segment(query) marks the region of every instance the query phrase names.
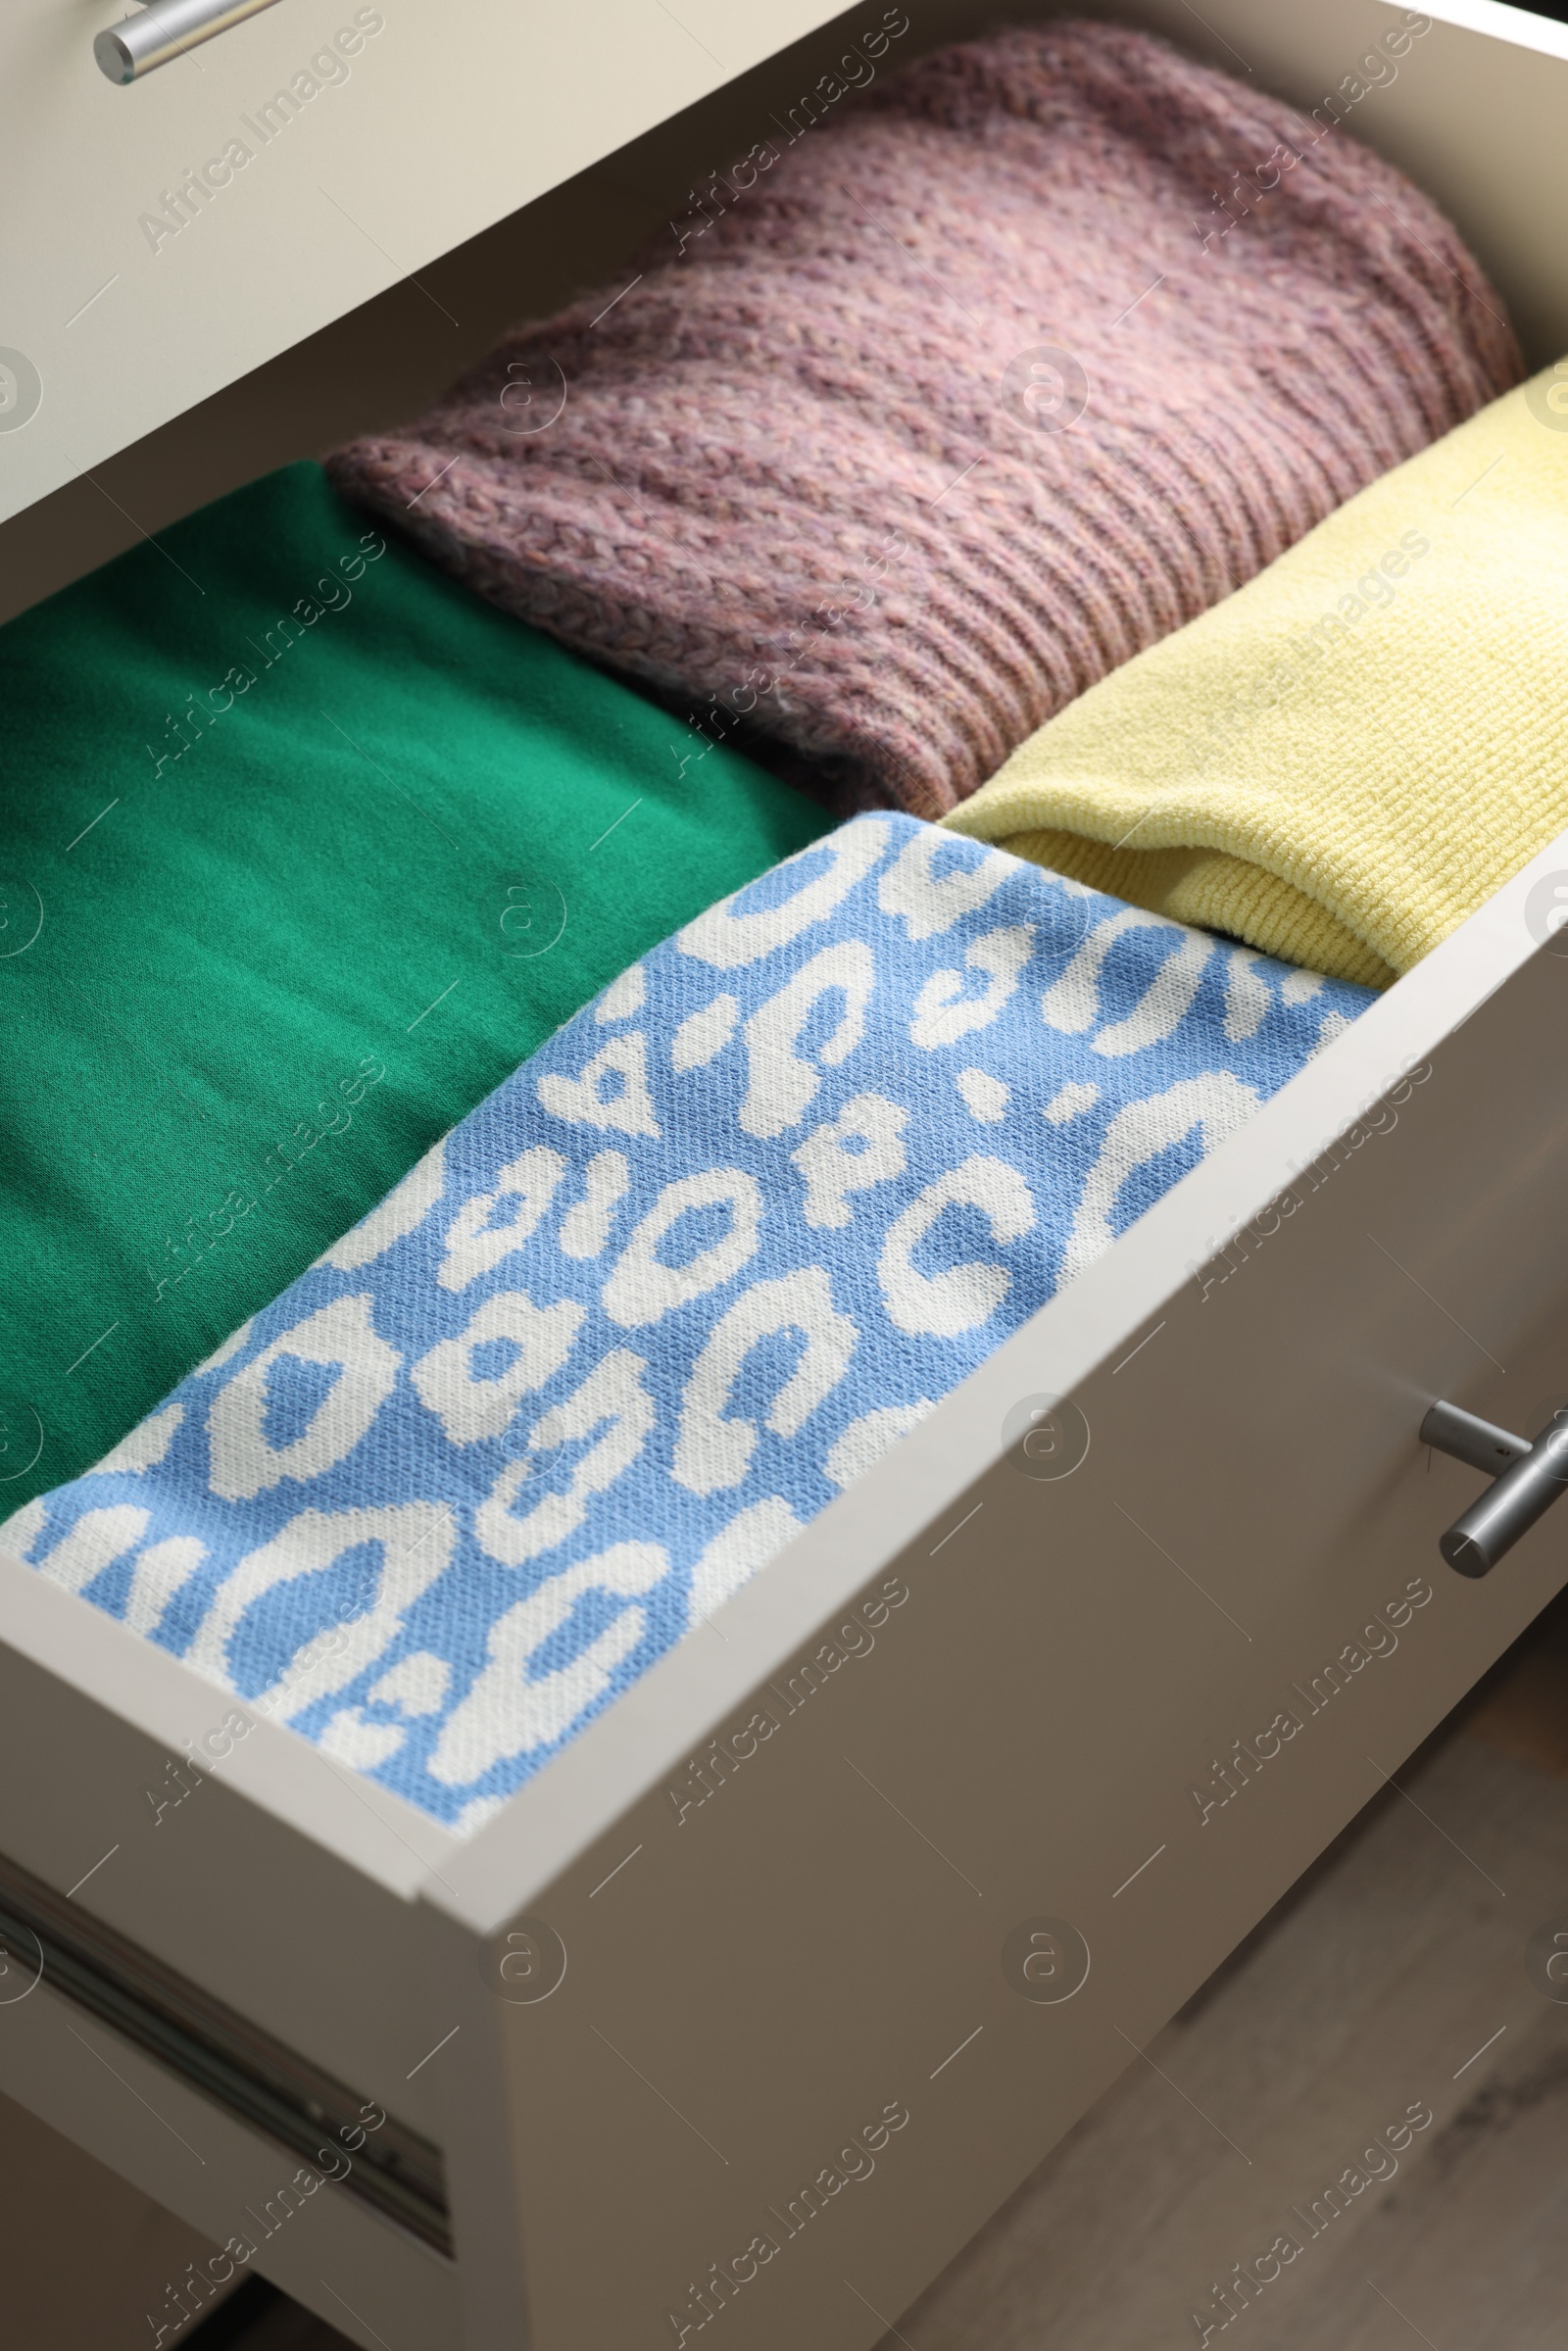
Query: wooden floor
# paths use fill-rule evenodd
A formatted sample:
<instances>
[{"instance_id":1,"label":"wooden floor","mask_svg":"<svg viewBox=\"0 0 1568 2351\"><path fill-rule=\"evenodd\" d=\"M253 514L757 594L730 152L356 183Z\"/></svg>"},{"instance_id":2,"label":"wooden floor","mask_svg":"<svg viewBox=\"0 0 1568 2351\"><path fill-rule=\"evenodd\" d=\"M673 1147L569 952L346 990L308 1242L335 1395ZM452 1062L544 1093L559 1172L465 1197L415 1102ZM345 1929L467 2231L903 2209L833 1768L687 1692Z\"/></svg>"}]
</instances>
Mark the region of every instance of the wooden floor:
<instances>
[{"instance_id":1,"label":"wooden floor","mask_svg":"<svg viewBox=\"0 0 1568 2351\"><path fill-rule=\"evenodd\" d=\"M1237 2351L1534 2351L1568 2346L1568 2007L1544 1999L1526 1972L1526 1944L1537 1926L1568 1912L1568 1595L1564 1595L1398 1778L1403 1790L1377 1799L1058 2148L883 2341L892 2351L1158 2351L1207 2342ZM161 2308L165 2280L207 2250L190 2230L0 2099L0 2242L6 2246L4 2351L113 2351L148 2340L146 2311ZM240 2351L350 2351L342 2336L281 2301L235 2336L216 2311L209 2326ZM1226 2310L1213 2297L1238 2263L1253 2265L1283 2233L1300 2248L1273 2282ZM1433 2116L1396 2158L1363 2152L1410 2108ZM1323 2192L1354 2165L1368 2184L1332 2217Z\"/></svg>"}]
</instances>

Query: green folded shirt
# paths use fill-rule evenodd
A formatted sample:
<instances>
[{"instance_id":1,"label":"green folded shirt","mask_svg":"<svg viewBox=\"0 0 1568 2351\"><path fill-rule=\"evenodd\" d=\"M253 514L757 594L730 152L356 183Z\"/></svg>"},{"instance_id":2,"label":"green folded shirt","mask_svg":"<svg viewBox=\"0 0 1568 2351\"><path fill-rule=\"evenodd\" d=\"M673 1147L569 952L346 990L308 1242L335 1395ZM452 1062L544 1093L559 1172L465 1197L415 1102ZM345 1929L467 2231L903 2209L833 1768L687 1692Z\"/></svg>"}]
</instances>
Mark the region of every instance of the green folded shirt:
<instances>
[{"instance_id":1,"label":"green folded shirt","mask_svg":"<svg viewBox=\"0 0 1568 2351\"><path fill-rule=\"evenodd\" d=\"M302 463L220 501L0 630L0 1514L90 1465L199 1361L373 1204L429 1146L605 983L671 930L828 828L823 810L440 575L332 493L318 467Z\"/></svg>"}]
</instances>

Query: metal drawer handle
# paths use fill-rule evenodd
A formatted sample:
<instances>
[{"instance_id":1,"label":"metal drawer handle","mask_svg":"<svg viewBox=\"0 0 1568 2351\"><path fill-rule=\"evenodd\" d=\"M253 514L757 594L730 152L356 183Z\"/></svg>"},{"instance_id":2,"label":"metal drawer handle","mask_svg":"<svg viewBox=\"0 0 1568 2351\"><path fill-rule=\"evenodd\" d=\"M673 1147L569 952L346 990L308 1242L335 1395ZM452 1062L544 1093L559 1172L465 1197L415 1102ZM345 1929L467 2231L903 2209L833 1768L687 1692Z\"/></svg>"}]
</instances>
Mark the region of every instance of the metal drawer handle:
<instances>
[{"instance_id":1,"label":"metal drawer handle","mask_svg":"<svg viewBox=\"0 0 1568 2351\"><path fill-rule=\"evenodd\" d=\"M1568 1419L1552 1419L1532 1444L1445 1401L1438 1401L1425 1413L1418 1440L1494 1476L1494 1484L1440 1538L1440 1550L1446 1563L1471 1579L1485 1576L1568 1487Z\"/></svg>"},{"instance_id":2,"label":"metal drawer handle","mask_svg":"<svg viewBox=\"0 0 1568 2351\"><path fill-rule=\"evenodd\" d=\"M126 84L270 5L276 0L153 0L142 12L96 35L93 54L104 74L118 84Z\"/></svg>"}]
</instances>

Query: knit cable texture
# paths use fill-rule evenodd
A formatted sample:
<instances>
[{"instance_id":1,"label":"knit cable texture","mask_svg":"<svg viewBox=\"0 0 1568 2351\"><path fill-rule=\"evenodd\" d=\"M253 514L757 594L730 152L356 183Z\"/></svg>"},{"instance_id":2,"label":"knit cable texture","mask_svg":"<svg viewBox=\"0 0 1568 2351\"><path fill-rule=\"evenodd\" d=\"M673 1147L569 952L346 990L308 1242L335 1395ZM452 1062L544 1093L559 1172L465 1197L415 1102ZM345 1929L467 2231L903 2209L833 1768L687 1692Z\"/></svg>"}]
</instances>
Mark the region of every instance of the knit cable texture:
<instances>
[{"instance_id":1,"label":"knit cable texture","mask_svg":"<svg viewBox=\"0 0 1568 2351\"><path fill-rule=\"evenodd\" d=\"M1096 681L1248 580L1350 495L1449 429L1518 378L1519 355L1499 304L1452 227L1397 171L1344 134L1124 27L1072 21L1006 32L931 55L876 85L798 142L753 148L752 183L700 238L663 231L631 272L542 324L515 329L414 426L357 441L327 461L338 487L385 513L447 567L508 611L694 710L720 736L742 722L816 761L844 806L898 805L934 816L970 795L1031 732Z\"/></svg>"}]
</instances>

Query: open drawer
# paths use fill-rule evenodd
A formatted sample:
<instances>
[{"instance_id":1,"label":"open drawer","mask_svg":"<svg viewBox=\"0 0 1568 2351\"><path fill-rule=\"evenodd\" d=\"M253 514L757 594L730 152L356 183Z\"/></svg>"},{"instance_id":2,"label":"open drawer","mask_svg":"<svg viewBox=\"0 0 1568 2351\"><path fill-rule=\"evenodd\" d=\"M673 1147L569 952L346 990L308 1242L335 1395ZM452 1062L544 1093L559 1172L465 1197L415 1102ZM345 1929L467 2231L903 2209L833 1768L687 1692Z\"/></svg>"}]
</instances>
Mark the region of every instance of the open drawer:
<instances>
[{"instance_id":1,"label":"open drawer","mask_svg":"<svg viewBox=\"0 0 1568 2351\"><path fill-rule=\"evenodd\" d=\"M1554 1244L1568 1165L1568 1107L1547 1072L1568 1007L1568 963L1540 910L1568 879L1566 836L1303 1070L718 1612L465 1841L11 1560L0 1560L1 2086L226 2246L212 2274L250 2261L356 2341L405 2351L684 2342L716 2324L736 2346L868 2346L1568 1578L1567 1523L1548 1515L1486 1580L1454 1575L1437 1545L1482 1479L1417 1442L1439 1396L1532 1435L1568 1389L1568 1262ZM1456 212L1479 105L1562 103L1567 44L1499 9L1509 38L1434 27L1425 110L1399 118L1430 186ZM1568 318L1530 245L1539 200L1522 148L1490 158L1483 255L1543 335ZM1215 20L1237 41L1255 24L1287 94L1311 100L1327 34L1316 24L1287 72L1284 12L1237 4ZM171 2334L201 2305L196 2282L153 2324Z\"/></svg>"}]
</instances>

